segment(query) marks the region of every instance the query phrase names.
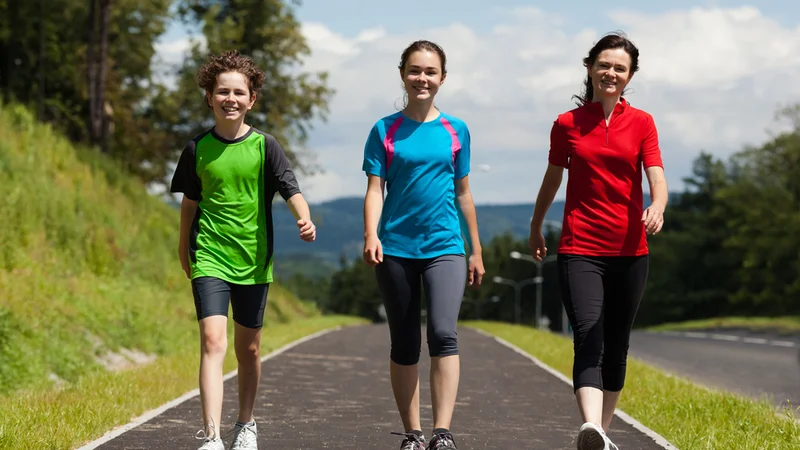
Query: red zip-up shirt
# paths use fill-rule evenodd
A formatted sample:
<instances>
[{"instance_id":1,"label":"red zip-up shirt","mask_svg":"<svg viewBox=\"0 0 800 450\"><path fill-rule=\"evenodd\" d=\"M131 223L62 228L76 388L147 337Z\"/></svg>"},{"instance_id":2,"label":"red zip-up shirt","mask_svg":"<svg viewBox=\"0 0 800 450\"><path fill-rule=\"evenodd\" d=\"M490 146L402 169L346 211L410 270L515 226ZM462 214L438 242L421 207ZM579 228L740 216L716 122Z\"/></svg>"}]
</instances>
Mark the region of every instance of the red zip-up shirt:
<instances>
[{"instance_id":1,"label":"red zip-up shirt","mask_svg":"<svg viewBox=\"0 0 800 450\"><path fill-rule=\"evenodd\" d=\"M594 256L640 256L648 253L647 236L641 217L643 213L643 198L642 183L643 167L658 166L663 167L655 124L651 115L632 106L623 98L616 106L607 127L600 102L589 103L559 115L551 128L549 163L568 168L567 194L558 253Z\"/></svg>"}]
</instances>

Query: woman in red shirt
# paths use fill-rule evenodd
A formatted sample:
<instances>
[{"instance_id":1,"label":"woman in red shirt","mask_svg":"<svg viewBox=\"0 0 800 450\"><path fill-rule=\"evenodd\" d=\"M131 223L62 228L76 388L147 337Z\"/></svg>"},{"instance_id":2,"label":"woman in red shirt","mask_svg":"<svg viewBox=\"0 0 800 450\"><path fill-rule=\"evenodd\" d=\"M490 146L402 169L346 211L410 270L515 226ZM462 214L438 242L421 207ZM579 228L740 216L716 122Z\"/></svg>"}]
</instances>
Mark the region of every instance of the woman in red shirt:
<instances>
[{"instance_id":1,"label":"woman in red shirt","mask_svg":"<svg viewBox=\"0 0 800 450\"><path fill-rule=\"evenodd\" d=\"M661 231L668 194L655 124L651 115L630 105L622 94L638 67L639 50L623 34L608 34L598 41L583 61L587 71L584 96L577 97L580 106L557 116L551 131L548 165L536 202L530 231L529 246L534 258L540 262L547 254L542 228L543 220L561 184L564 168L569 170L565 208L557 259L563 302L573 330L574 347L573 388L584 423L578 432L577 446L579 450L617 448L606 435L625 380L627 354L631 329L643 294L648 274L647 234L655 234ZM649 181L652 205L643 210L642 171Z\"/></svg>"}]
</instances>

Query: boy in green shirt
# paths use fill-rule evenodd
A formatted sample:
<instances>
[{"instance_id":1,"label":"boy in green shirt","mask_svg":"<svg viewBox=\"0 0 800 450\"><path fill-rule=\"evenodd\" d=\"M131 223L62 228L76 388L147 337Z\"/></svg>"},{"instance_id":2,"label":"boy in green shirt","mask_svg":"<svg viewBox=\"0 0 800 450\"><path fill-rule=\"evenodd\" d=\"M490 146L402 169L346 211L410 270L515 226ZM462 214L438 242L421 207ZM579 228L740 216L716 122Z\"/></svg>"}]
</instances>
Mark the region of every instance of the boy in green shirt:
<instances>
[{"instance_id":1,"label":"boy in green shirt","mask_svg":"<svg viewBox=\"0 0 800 450\"><path fill-rule=\"evenodd\" d=\"M310 212L285 154L274 137L244 123L245 115L252 108L266 76L249 58L231 51L211 58L197 73L198 84L206 92L206 102L214 114L215 126L190 140L181 154L171 185L170 192L182 192L179 253L182 268L191 282L201 338L200 391L204 424L202 450L224 450L224 445L217 433L220 424L223 392L223 362L227 347L226 327L229 301L232 307L235 330L235 350L238 362L239 414L234 430L233 450L257 449L257 432L253 411L260 375L260 338L269 285L273 280L272 268L274 245L271 205L276 192L280 194L297 220L300 238L307 242L315 241L316 229L310 218Z\"/></svg>"}]
</instances>

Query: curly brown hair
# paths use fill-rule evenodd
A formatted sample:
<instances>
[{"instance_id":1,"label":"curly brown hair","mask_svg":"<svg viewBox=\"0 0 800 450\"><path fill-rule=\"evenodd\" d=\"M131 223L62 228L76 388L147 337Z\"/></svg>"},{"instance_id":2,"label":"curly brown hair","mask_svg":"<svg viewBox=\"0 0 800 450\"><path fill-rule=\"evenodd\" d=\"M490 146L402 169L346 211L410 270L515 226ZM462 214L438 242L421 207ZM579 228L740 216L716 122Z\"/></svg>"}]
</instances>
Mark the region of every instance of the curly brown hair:
<instances>
[{"instance_id":1,"label":"curly brown hair","mask_svg":"<svg viewBox=\"0 0 800 450\"><path fill-rule=\"evenodd\" d=\"M265 78L265 72L258 68L250 57L241 54L236 50L230 50L217 55L211 56L203 66L198 69L196 77L199 86L207 93L211 94L216 86L217 78L221 73L230 72L238 72L244 75L247 80L251 96L260 91L263 85Z\"/></svg>"}]
</instances>

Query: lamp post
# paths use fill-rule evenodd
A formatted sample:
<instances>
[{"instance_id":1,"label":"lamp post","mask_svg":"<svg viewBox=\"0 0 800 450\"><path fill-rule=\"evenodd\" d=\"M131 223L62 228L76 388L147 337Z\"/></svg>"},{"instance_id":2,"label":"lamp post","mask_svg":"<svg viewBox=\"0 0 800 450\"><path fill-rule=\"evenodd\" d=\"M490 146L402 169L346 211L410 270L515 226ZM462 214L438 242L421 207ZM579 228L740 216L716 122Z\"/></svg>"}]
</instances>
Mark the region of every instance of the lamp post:
<instances>
[{"instance_id":1,"label":"lamp post","mask_svg":"<svg viewBox=\"0 0 800 450\"><path fill-rule=\"evenodd\" d=\"M556 255L551 255L544 258L541 262L534 259L532 256L515 251L511 251L509 255L512 259L522 260L534 263L537 269L536 277L532 279L536 285L535 325L538 329L540 322L542 303L542 299L543 265L556 259ZM562 332L566 333L568 326L568 319L566 314L566 310L562 308Z\"/></svg>"},{"instance_id":2,"label":"lamp post","mask_svg":"<svg viewBox=\"0 0 800 450\"><path fill-rule=\"evenodd\" d=\"M475 314L477 320L482 320L482 316L481 312L483 304L494 303L498 303L501 299L497 296L493 296L487 299L482 300L465 296L462 296L462 304L468 304L473 305L474 310Z\"/></svg>"},{"instance_id":3,"label":"lamp post","mask_svg":"<svg viewBox=\"0 0 800 450\"><path fill-rule=\"evenodd\" d=\"M536 282L535 278L526 279L518 282L517 281L504 278L495 275L492 279L494 283L508 285L514 288L515 294L515 323L517 324L521 323L521 292L522 288Z\"/></svg>"}]
</instances>

